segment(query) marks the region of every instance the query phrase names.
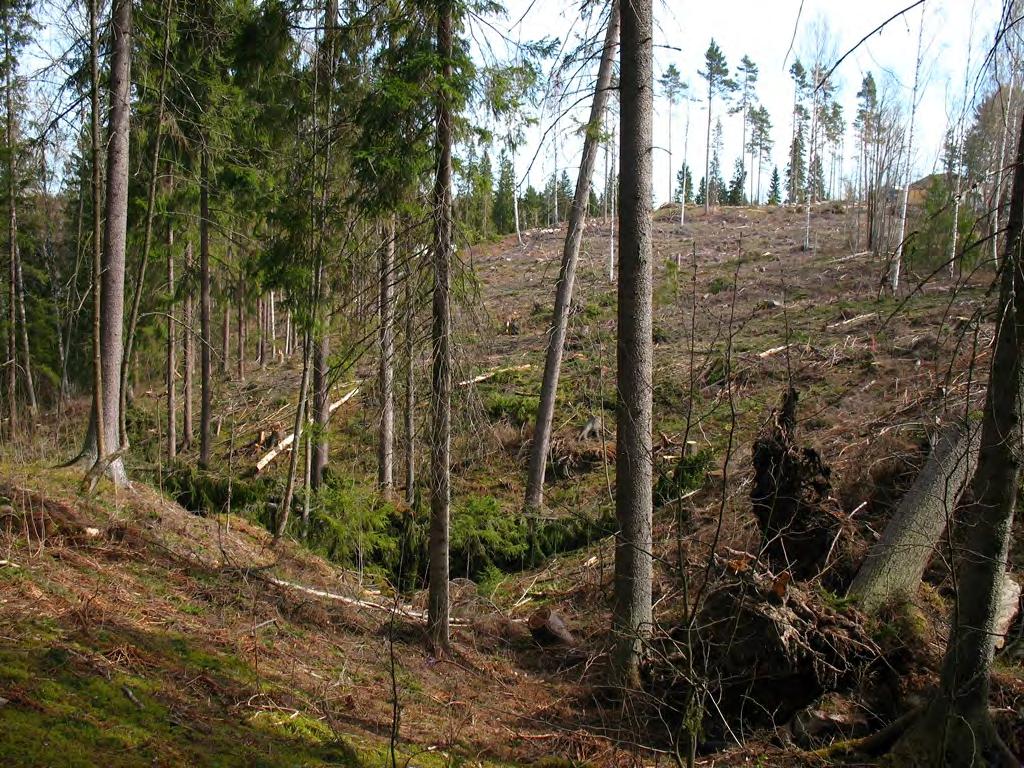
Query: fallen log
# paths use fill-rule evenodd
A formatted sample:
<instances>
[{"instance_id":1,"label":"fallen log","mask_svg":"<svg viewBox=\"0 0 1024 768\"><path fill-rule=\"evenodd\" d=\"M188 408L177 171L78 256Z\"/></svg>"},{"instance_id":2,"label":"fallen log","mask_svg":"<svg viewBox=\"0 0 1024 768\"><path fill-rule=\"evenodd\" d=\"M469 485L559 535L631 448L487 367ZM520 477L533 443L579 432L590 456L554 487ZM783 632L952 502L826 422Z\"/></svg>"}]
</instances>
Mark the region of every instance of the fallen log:
<instances>
[{"instance_id":1,"label":"fallen log","mask_svg":"<svg viewBox=\"0 0 1024 768\"><path fill-rule=\"evenodd\" d=\"M865 610L873 611L894 598L911 595L916 591L936 545L944 532L962 493L974 472L980 439L980 429L967 423L957 423L940 433L925 464L911 488L904 496L879 541L872 546L848 590L848 595L857 599Z\"/></svg>"},{"instance_id":2,"label":"fallen log","mask_svg":"<svg viewBox=\"0 0 1024 768\"><path fill-rule=\"evenodd\" d=\"M294 442L298 435L293 432L283 438L261 458L256 462L256 473L260 472L279 455L290 447ZM360 387L357 385L338 401L329 405L328 415L333 414L339 407L347 402L359 392ZM311 423L312 419L307 419L307 423Z\"/></svg>"}]
</instances>

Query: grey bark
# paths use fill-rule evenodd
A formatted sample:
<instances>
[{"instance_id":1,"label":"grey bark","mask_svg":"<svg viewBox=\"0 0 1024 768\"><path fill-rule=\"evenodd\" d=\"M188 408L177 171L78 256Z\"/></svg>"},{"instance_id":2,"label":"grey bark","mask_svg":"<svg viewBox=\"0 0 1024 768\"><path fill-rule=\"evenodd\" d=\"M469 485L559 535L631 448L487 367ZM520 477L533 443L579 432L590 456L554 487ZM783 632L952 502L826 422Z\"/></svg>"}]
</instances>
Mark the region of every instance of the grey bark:
<instances>
[{"instance_id":1,"label":"grey bark","mask_svg":"<svg viewBox=\"0 0 1024 768\"><path fill-rule=\"evenodd\" d=\"M892 599L914 595L934 550L951 519L957 503L976 466L980 432L968 422L951 425L938 435L930 455L911 488L901 500L881 539L872 547L849 589L849 594L857 598L866 610L873 611Z\"/></svg>"},{"instance_id":2,"label":"grey bark","mask_svg":"<svg viewBox=\"0 0 1024 768\"><path fill-rule=\"evenodd\" d=\"M404 334L406 365L405 398L405 497L407 505L412 508L415 502L415 344L414 335L415 317L414 292L412 284L413 277L411 268L406 272L405 290L405 329Z\"/></svg>"},{"instance_id":3,"label":"grey bark","mask_svg":"<svg viewBox=\"0 0 1024 768\"><path fill-rule=\"evenodd\" d=\"M430 467L430 498L431 514L428 546L429 568L428 609L428 636L435 654L448 654L450 645L449 544L451 410L451 367L452 363L450 302L451 266L453 246L452 197L452 154L453 132L451 102L444 85L437 91L436 174L433 196L434 214L432 329L432 339ZM437 40L442 82L447 83L452 76L453 40L453 12L451 0L443 0L438 7Z\"/></svg>"},{"instance_id":4,"label":"grey bark","mask_svg":"<svg viewBox=\"0 0 1024 768\"><path fill-rule=\"evenodd\" d=\"M537 510L542 506L544 482L560 371L572 300L578 258L585 228L592 179L598 151L602 116L605 112L611 86L614 54L619 32L619 1L613 0L588 124L584 142L583 153L566 234L547 349L545 367L531 448L525 503L526 510Z\"/></svg>"},{"instance_id":5,"label":"grey bark","mask_svg":"<svg viewBox=\"0 0 1024 768\"><path fill-rule=\"evenodd\" d=\"M130 309L123 361L120 372L119 441L122 446L128 446L126 426L128 372L133 360L134 343L136 335L146 274L152 243L159 164L162 143L167 71L170 52L170 20L172 0L165 0L163 23L164 27L161 70L159 80L157 118L153 154L150 162L143 246Z\"/></svg>"},{"instance_id":6,"label":"grey bark","mask_svg":"<svg viewBox=\"0 0 1024 768\"><path fill-rule=\"evenodd\" d=\"M173 299L176 290L174 256L174 231L172 223L168 223L167 234L167 260L166 264L168 287L168 294L171 298L167 312L166 382L167 394L167 418L168 422L167 439L167 456L169 461L176 459L177 446L177 417L176 384L177 362L176 357L177 329L175 315L175 307Z\"/></svg>"},{"instance_id":7,"label":"grey bark","mask_svg":"<svg viewBox=\"0 0 1024 768\"><path fill-rule=\"evenodd\" d=\"M236 375L239 382L243 382L245 378L245 318L244 301L245 297L243 280L240 275L239 284L236 292L237 314L237 341L236 364Z\"/></svg>"},{"instance_id":8,"label":"grey bark","mask_svg":"<svg viewBox=\"0 0 1024 768\"><path fill-rule=\"evenodd\" d=\"M11 48L13 32L10 25L10 15L12 11L8 8L4 15L4 27L6 74L6 124L8 200L8 238L9 260L7 391L9 411L9 434L13 436L18 427L17 384L17 317L16 313L19 276L18 249L16 162L14 107L14 78L16 65ZM34 421L35 415L34 393L29 371L27 381L32 397L30 404L30 420ZM27 332L25 328L24 310L22 305L22 331L26 352L26 365L28 360L27 347Z\"/></svg>"},{"instance_id":9,"label":"grey bark","mask_svg":"<svg viewBox=\"0 0 1024 768\"><path fill-rule=\"evenodd\" d=\"M322 332L314 344L313 359L313 405L316 436L311 463L311 487L314 491L319 490L323 482L323 475L329 459L329 446L327 432L329 413L328 369L329 337L326 332Z\"/></svg>"},{"instance_id":10,"label":"grey bark","mask_svg":"<svg viewBox=\"0 0 1024 768\"><path fill-rule=\"evenodd\" d=\"M209 254L209 161L207 148L203 146L201 150L200 207L200 344L201 378L200 444L199 467L207 470L210 464L212 435L211 430L212 406L212 370L211 347L212 341Z\"/></svg>"},{"instance_id":11,"label":"grey bark","mask_svg":"<svg viewBox=\"0 0 1024 768\"><path fill-rule=\"evenodd\" d=\"M922 7L915 63L915 71L908 136L907 151L906 174L901 206L901 213L898 231L896 250L890 266L890 288L894 295L898 291L899 285L906 229L910 186L912 182L913 164L913 145L917 107L923 36L924 7Z\"/></svg>"},{"instance_id":12,"label":"grey bark","mask_svg":"<svg viewBox=\"0 0 1024 768\"><path fill-rule=\"evenodd\" d=\"M384 229L385 244L381 251L379 268L379 338L378 383L381 400L381 406L378 443L378 486L386 497L390 496L393 485L394 428L394 376L393 371L394 349L394 311L393 280L396 226L393 215Z\"/></svg>"},{"instance_id":13,"label":"grey bark","mask_svg":"<svg viewBox=\"0 0 1024 768\"><path fill-rule=\"evenodd\" d=\"M923 766L966 765L1015 766L1020 765L997 735L989 713L988 700L996 623L1015 510L1020 469L1022 391L1022 365L1024 361L1024 276L1022 254L1022 231L1024 227L1024 125L1017 146L1004 259L1001 271L996 337L982 422L978 465L972 482L973 502L959 518L964 524L954 553L956 592L951 633L942 669L939 690L918 722L897 748Z\"/></svg>"},{"instance_id":14,"label":"grey bark","mask_svg":"<svg viewBox=\"0 0 1024 768\"><path fill-rule=\"evenodd\" d=\"M194 431L193 402L194 388L194 338L195 306L192 274L193 266L193 249L191 239L186 242L185 253L186 291L183 312L183 368L182 451L191 450Z\"/></svg>"},{"instance_id":15,"label":"grey bark","mask_svg":"<svg viewBox=\"0 0 1024 768\"><path fill-rule=\"evenodd\" d=\"M284 534L287 528L294 492L298 457L300 450L299 439L305 424L313 341L310 333L307 329L303 337L303 363L298 402L293 431L295 438L290 451L289 467L285 492L280 509L278 511L274 534L275 541L280 539Z\"/></svg>"},{"instance_id":16,"label":"grey bark","mask_svg":"<svg viewBox=\"0 0 1024 768\"><path fill-rule=\"evenodd\" d=\"M639 664L644 638L650 634L652 619L652 381L653 359L652 320L652 191L653 29L651 0L632 0L621 7L620 90L622 112L620 200L617 368L618 392L616 443L616 515L619 531L616 541L611 670L612 683L632 690L639 686Z\"/></svg>"},{"instance_id":17,"label":"grey bark","mask_svg":"<svg viewBox=\"0 0 1024 768\"><path fill-rule=\"evenodd\" d=\"M24 377L28 402L30 423L34 425L38 412L38 406L31 364L31 353L25 304L25 292L22 268L22 262L19 248L15 247L15 270L17 283L16 287L22 351L24 363Z\"/></svg>"},{"instance_id":18,"label":"grey bark","mask_svg":"<svg viewBox=\"0 0 1024 768\"><path fill-rule=\"evenodd\" d=\"M103 443L106 452L98 451L98 463L120 447L120 377L123 352L125 262L129 181L130 73L132 6L131 0L115 0L112 16L112 35L113 55L110 72L110 102L103 254L102 285L101 341L103 386L102 411ZM109 462L106 472L116 485L126 485L127 478L122 457Z\"/></svg>"}]
</instances>

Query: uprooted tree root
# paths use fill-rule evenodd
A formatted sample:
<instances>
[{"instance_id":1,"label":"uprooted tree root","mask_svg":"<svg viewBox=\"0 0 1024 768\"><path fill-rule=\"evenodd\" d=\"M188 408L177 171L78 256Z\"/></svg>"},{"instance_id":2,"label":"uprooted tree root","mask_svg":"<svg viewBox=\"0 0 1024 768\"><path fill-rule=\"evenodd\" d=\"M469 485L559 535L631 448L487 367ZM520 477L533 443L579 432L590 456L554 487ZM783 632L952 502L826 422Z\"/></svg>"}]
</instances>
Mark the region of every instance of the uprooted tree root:
<instances>
[{"instance_id":1,"label":"uprooted tree root","mask_svg":"<svg viewBox=\"0 0 1024 768\"><path fill-rule=\"evenodd\" d=\"M773 565L790 572L798 579L809 579L819 575L830 563L849 564L857 560L853 552L854 539L848 518L842 513L840 502L832 494L831 471L815 449L798 445L796 412L798 397L796 390L789 388L783 397L780 408L774 410L755 440L752 452L754 479L751 495L752 507L763 536L765 554ZM850 575L834 568L827 574L826 583L832 588L844 586Z\"/></svg>"},{"instance_id":2,"label":"uprooted tree root","mask_svg":"<svg viewBox=\"0 0 1024 768\"><path fill-rule=\"evenodd\" d=\"M787 722L796 712L808 706L826 692L853 690L862 674L881 654L865 627L864 617L852 607L838 610L824 603L816 593L791 582L787 572L776 575L742 552L736 558L719 558L720 576L696 617L692 633L685 626L672 633L659 660L647 669L650 691L680 713L688 711L694 686L701 685L717 703L714 710L705 713L703 731L710 736L721 735L740 726L747 730ZM689 669L696 670L702 681L693 680ZM693 649L686 648L687 634L692 638Z\"/></svg>"}]
</instances>

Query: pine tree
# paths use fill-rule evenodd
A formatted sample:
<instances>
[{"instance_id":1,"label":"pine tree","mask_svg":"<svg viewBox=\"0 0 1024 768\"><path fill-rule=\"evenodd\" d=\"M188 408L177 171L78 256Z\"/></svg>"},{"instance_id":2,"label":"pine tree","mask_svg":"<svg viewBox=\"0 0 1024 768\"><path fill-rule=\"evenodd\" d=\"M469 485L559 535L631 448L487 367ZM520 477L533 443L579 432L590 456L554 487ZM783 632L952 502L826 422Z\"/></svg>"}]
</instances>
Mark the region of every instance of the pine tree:
<instances>
[{"instance_id":1,"label":"pine tree","mask_svg":"<svg viewBox=\"0 0 1024 768\"><path fill-rule=\"evenodd\" d=\"M707 99L708 113L706 135L705 178L714 180L715 176L711 171L713 103L716 96L726 99L737 90L737 85L729 76L729 70L725 57L717 43L713 38L705 54L705 69L698 74L707 84ZM706 195L704 203L706 213L716 201L715 186L711 183L711 194Z\"/></svg>"},{"instance_id":2,"label":"pine tree","mask_svg":"<svg viewBox=\"0 0 1024 768\"><path fill-rule=\"evenodd\" d=\"M767 200L767 204L771 206L777 206L781 204L781 186L779 174L777 166L774 166L769 187Z\"/></svg>"},{"instance_id":3,"label":"pine tree","mask_svg":"<svg viewBox=\"0 0 1024 768\"><path fill-rule=\"evenodd\" d=\"M736 80L739 91L739 102L729 113L741 115L742 135L740 161L746 176L753 180L754 151L748 149L747 135L753 135L754 127L754 119L756 108L756 93L755 89L759 72L757 65L745 54L736 70ZM750 155L749 172L743 151L748 151Z\"/></svg>"}]
</instances>

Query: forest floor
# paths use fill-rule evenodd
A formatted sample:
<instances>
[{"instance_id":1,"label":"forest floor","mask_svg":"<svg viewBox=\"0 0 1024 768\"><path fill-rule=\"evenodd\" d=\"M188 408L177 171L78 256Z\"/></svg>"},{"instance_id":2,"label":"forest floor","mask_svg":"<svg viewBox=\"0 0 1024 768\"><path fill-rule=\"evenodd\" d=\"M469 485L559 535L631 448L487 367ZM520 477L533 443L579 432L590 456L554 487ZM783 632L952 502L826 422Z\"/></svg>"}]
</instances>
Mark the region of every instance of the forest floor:
<instances>
[{"instance_id":1,"label":"forest floor","mask_svg":"<svg viewBox=\"0 0 1024 768\"><path fill-rule=\"evenodd\" d=\"M266 500L248 500L257 452L245 450L260 430L289 425L299 373L296 359L217 383L217 472L233 484L235 505L191 513L171 497L198 511L198 489L183 487L160 462L160 385L137 392L131 418L133 488L86 497L78 491L79 471L52 468L55 457L72 455L87 408L77 402L68 419L45 418L34 442L7 448L0 461L0 678L0 761L10 765L386 765L393 732L399 766L672 764L681 725L646 703L624 707L609 701L600 684L608 632L614 541L600 524L612 512L614 430L584 440L579 433L592 415L614 425L615 287L607 278L609 228L598 219L585 237L560 388L545 518L589 521L536 567L516 548L482 579L467 555L455 583L454 658L440 661L424 650L421 592L396 595L370 563L332 562L290 541L275 548L260 521ZM802 249L804 212L789 208L689 211L682 227L676 210L659 210L655 226L655 461L664 503L656 512L656 626L667 638L684 619L682 596L713 568L712 553L757 552L761 536L750 506L752 440L790 385L799 392L799 442L815 447L831 470L832 492L861 546L875 538L927 453L927 437L939 423L981 406L993 328L984 313L993 271L985 265L953 279L942 268L911 260L903 292L895 299L880 288L886 266L857 239L858 212L830 206L813 211L810 251ZM521 507L528 447L563 233L533 230L520 248L513 237L459 251L474 273L459 280L457 382L500 369L489 379L457 387L453 522L488 499L503 517L515 517ZM939 564L929 571L915 621L867 626L899 673L891 705L897 712L926 696L943 650L948 576ZM375 392L367 383L332 419L332 475L352 482L348 500L373 495ZM794 745L788 726L747 728L741 722L726 738L707 737L701 765L820 765L828 762ZM1012 722L1024 717L1024 669L1005 658L998 665L994 705ZM570 648L541 648L524 623L542 605L561 614L577 640ZM707 471L686 487L664 486L689 440L688 454L707 456ZM370 360L340 374L332 400L373 377ZM846 611L843 599L817 583L802 585L826 611ZM278 458L263 482L278 487L285 462ZM1016 535L1012 565L1020 570L1024 536ZM875 726L894 712L859 712ZM856 562L841 562L834 570L852 573Z\"/></svg>"}]
</instances>

